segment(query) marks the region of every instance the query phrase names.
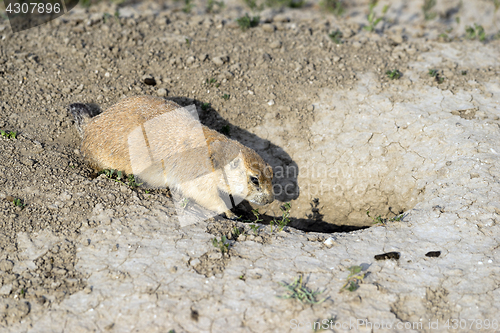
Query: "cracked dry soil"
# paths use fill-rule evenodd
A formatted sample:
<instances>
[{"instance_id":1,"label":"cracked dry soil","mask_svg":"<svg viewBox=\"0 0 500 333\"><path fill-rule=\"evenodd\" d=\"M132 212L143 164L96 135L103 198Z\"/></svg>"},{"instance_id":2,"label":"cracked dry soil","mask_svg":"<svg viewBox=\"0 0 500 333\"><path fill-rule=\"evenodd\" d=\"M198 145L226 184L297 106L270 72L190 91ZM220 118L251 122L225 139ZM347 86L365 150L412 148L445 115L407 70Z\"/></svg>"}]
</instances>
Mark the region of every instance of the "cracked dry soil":
<instances>
[{"instance_id":1,"label":"cracked dry soil","mask_svg":"<svg viewBox=\"0 0 500 333\"><path fill-rule=\"evenodd\" d=\"M147 211L163 206L170 214L174 210L167 191L133 189L102 176L96 177L85 164L78 150L80 142L72 119L66 111L67 105L76 102L97 104L104 110L125 96L147 94L171 98L184 105L196 104L202 122L218 131L229 125L230 133L244 132L262 124L266 115L271 114L284 127L292 120L300 122L304 128L292 134L309 139L308 127L314 122L315 110L312 105L321 89L341 90L354 88L360 73L375 72L373 84L388 89L393 85L410 86L410 80L390 81L385 72L397 68L403 71L423 53L430 50L435 42L395 40L386 36L364 33L358 25L332 21L320 15L302 20L276 19L243 32L232 21L213 15L200 16L167 9L156 16L148 15L132 18L114 18L81 11L27 31L12 33L8 27L0 31L0 130L17 131L17 139L0 138L0 326L7 326L28 316L33 303L49 308L77 291L92 292L85 275L76 270L76 239L82 229L111 224L110 217L90 218L95 207L110 212L114 219L128 216L138 205ZM429 85L453 92L468 88L468 81L495 78L495 72L473 67L461 68L449 66L444 83L427 78ZM54 243L23 269L15 269L13 262L22 260L24 248L18 234L49 231L63 240ZM223 271L226 258L208 255L194 268L200 274L212 276ZM327 35L336 28L354 33L341 44L334 43ZM446 297L446 291L428 289L428 307L434 311L436 298ZM206 231L218 236L226 234L232 229L217 222L208 226ZM474 110L463 110L456 114L465 119L474 118ZM20 199L24 207L13 205L12 198ZM286 166L292 162L283 156L281 163ZM271 238L261 238L260 242L272 242ZM277 198L283 201L294 198L284 196Z\"/></svg>"}]
</instances>

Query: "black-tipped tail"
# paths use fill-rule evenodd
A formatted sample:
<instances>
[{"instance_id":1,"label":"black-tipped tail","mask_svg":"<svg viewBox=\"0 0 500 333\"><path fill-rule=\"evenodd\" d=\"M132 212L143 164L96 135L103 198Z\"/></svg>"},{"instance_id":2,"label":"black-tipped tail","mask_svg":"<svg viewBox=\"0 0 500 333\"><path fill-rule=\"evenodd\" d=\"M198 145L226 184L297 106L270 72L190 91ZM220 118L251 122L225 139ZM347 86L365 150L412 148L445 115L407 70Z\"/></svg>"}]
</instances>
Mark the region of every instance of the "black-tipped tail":
<instances>
[{"instance_id":1,"label":"black-tipped tail","mask_svg":"<svg viewBox=\"0 0 500 333\"><path fill-rule=\"evenodd\" d=\"M84 128L89 119L101 113L100 109L97 105L91 104L75 103L68 106L68 112L71 113L75 120L75 124L80 135L83 138Z\"/></svg>"}]
</instances>

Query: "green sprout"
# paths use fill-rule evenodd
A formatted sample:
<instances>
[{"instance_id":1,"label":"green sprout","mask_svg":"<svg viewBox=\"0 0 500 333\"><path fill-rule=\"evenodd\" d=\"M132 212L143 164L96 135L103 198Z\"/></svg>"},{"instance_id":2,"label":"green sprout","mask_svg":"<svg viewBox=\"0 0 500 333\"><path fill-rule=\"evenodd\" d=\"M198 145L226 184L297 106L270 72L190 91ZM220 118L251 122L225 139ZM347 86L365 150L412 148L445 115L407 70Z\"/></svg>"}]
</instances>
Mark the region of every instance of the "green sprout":
<instances>
[{"instance_id":1,"label":"green sprout","mask_svg":"<svg viewBox=\"0 0 500 333\"><path fill-rule=\"evenodd\" d=\"M16 139L17 137L17 132L0 130L0 135L5 138L12 139Z\"/></svg>"},{"instance_id":2,"label":"green sprout","mask_svg":"<svg viewBox=\"0 0 500 333\"><path fill-rule=\"evenodd\" d=\"M431 12L431 10L436 4L436 0L424 0L424 4L422 8L422 9L424 13L424 17L426 21L434 19L437 15L436 12Z\"/></svg>"},{"instance_id":3,"label":"green sprout","mask_svg":"<svg viewBox=\"0 0 500 333\"><path fill-rule=\"evenodd\" d=\"M211 79L207 79L206 82L207 85L212 85L216 83L217 81L217 79L213 78L209 78Z\"/></svg>"},{"instance_id":4,"label":"green sprout","mask_svg":"<svg viewBox=\"0 0 500 333\"><path fill-rule=\"evenodd\" d=\"M22 200L18 198L14 198L12 202L13 202L13 203L16 207L20 207L22 210L26 205Z\"/></svg>"},{"instance_id":5,"label":"green sprout","mask_svg":"<svg viewBox=\"0 0 500 333\"><path fill-rule=\"evenodd\" d=\"M222 134L229 135L230 133L230 126L228 125L226 125L222 127L220 131Z\"/></svg>"},{"instance_id":6,"label":"green sprout","mask_svg":"<svg viewBox=\"0 0 500 333\"><path fill-rule=\"evenodd\" d=\"M254 224L250 225L249 226L256 236L258 233L259 226Z\"/></svg>"},{"instance_id":7,"label":"green sprout","mask_svg":"<svg viewBox=\"0 0 500 333\"><path fill-rule=\"evenodd\" d=\"M465 30L466 32L466 36L465 34L466 39L472 40L477 38L478 40L483 41L486 39L486 35L483 27L474 23L474 26L467 26Z\"/></svg>"},{"instance_id":8,"label":"green sprout","mask_svg":"<svg viewBox=\"0 0 500 333\"><path fill-rule=\"evenodd\" d=\"M365 273L361 273L363 267L359 266L351 266L349 269L350 273L347 278L347 281L343 286L340 291L340 292L347 291L345 290L352 292L358 289L360 284L362 283L365 276Z\"/></svg>"},{"instance_id":9,"label":"green sprout","mask_svg":"<svg viewBox=\"0 0 500 333\"><path fill-rule=\"evenodd\" d=\"M223 99L227 101L228 99L229 101L230 95L228 94L224 94L222 97Z\"/></svg>"},{"instance_id":10,"label":"green sprout","mask_svg":"<svg viewBox=\"0 0 500 333\"><path fill-rule=\"evenodd\" d=\"M402 73L397 69L395 69L391 71L389 69L386 73L386 74L391 80L398 79L402 76Z\"/></svg>"},{"instance_id":11,"label":"green sprout","mask_svg":"<svg viewBox=\"0 0 500 333\"><path fill-rule=\"evenodd\" d=\"M127 183L129 187L134 188L138 187L143 184L141 183L137 183L133 174L129 174L128 176Z\"/></svg>"},{"instance_id":12,"label":"green sprout","mask_svg":"<svg viewBox=\"0 0 500 333\"><path fill-rule=\"evenodd\" d=\"M340 16L344 13L345 9L343 5L342 0L323 0L320 2L320 6L327 11L331 12L332 13L336 16Z\"/></svg>"},{"instance_id":13,"label":"green sprout","mask_svg":"<svg viewBox=\"0 0 500 333\"><path fill-rule=\"evenodd\" d=\"M302 274L297 278L295 278L293 282L289 284L285 283L278 283L287 290L287 294L281 296L277 296L278 298L287 299L296 299L302 303L314 305L315 304L319 304L325 301L326 297L320 300L317 300L317 296L323 293L325 291L312 291L304 284Z\"/></svg>"},{"instance_id":14,"label":"green sprout","mask_svg":"<svg viewBox=\"0 0 500 333\"><path fill-rule=\"evenodd\" d=\"M224 1L222 1L208 0L206 9L207 13L213 13L217 12L222 9L226 6L225 5ZM216 5L218 8L218 10L216 11L215 12L214 8Z\"/></svg>"},{"instance_id":15,"label":"green sprout","mask_svg":"<svg viewBox=\"0 0 500 333\"><path fill-rule=\"evenodd\" d=\"M211 104L209 103L204 103L201 105L201 109L204 111L207 111L211 106Z\"/></svg>"},{"instance_id":16,"label":"green sprout","mask_svg":"<svg viewBox=\"0 0 500 333\"><path fill-rule=\"evenodd\" d=\"M228 252L229 248L229 243L226 237L227 236L222 236L220 241L217 240L217 238L213 238L212 243L214 247L218 248L221 252L223 254Z\"/></svg>"},{"instance_id":17,"label":"green sprout","mask_svg":"<svg viewBox=\"0 0 500 333\"><path fill-rule=\"evenodd\" d=\"M377 18L374 9L377 4L377 1L374 1L370 4L369 9L369 13L367 17L367 18L369 25L363 27L363 29L368 30L366 31L372 32L374 31L376 26L380 21L384 19L384 16L380 17ZM385 5L382 10L382 14L384 14L388 11L389 7L389 5Z\"/></svg>"},{"instance_id":18,"label":"green sprout","mask_svg":"<svg viewBox=\"0 0 500 333\"><path fill-rule=\"evenodd\" d=\"M232 233L235 237L236 238L240 237L238 236L241 235L241 231L240 228L236 227L234 227L232 231Z\"/></svg>"},{"instance_id":19,"label":"green sprout","mask_svg":"<svg viewBox=\"0 0 500 333\"><path fill-rule=\"evenodd\" d=\"M374 222L372 223L377 224L386 225L388 221L389 222L397 222L401 221L404 217L404 214L400 214L394 217L390 218L382 218L380 214L376 217L371 217L368 210L366 213L368 217L370 217Z\"/></svg>"},{"instance_id":20,"label":"green sprout","mask_svg":"<svg viewBox=\"0 0 500 333\"><path fill-rule=\"evenodd\" d=\"M341 44L344 42L341 39L343 35L341 31L337 29L337 30L329 34L330 39L335 43L337 44Z\"/></svg>"},{"instance_id":21,"label":"green sprout","mask_svg":"<svg viewBox=\"0 0 500 333\"><path fill-rule=\"evenodd\" d=\"M253 16L251 19L250 16L247 14L244 15L246 16L241 17L236 20L238 24L242 31L245 31L249 29L250 28L258 26L260 19L260 17L258 16Z\"/></svg>"},{"instance_id":22,"label":"green sprout","mask_svg":"<svg viewBox=\"0 0 500 333\"><path fill-rule=\"evenodd\" d=\"M186 13L190 13L192 9L195 6L190 2L193 0L184 0L185 5L184 6L182 10L182 11Z\"/></svg>"},{"instance_id":23,"label":"green sprout","mask_svg":"<svg viewBox=\"0 0 500 333\"><path fill-rule=\"evenodd\" d=\"M440 84L444 81L444 77L443 79L439 74L438 70L434 69L429 69L429 70L428 74L432 77L434 77L436 81Z\"/></svg>"},{"instance_id":24,"label":"green sprout","mask_svg":"<svg viewBox=\"0 0 500 333\"><path fill-rule=\"evenodd\" d=\"M271 228L271 232L273 232L273 226L277 226L277 232L279 232L283 231L284 227L290 222L290 216L291 204L292 203L288 202L283 205L280 208L282 212L282 215L281 220L277 221L279 220L274 219L270 222Z\"/></svg>"}]
</instances>

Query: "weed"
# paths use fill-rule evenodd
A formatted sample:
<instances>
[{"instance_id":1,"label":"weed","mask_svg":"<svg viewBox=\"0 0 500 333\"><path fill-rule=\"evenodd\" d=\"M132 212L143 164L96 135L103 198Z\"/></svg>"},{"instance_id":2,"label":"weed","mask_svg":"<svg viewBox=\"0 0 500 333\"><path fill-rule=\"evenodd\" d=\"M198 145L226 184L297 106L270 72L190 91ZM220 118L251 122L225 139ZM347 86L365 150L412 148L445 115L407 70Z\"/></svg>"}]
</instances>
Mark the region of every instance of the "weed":
<instances>
[{"instance_id":1,"label":"weed","mask_svg":"<svg viewBox=\"0 0 500 333\"><path fill-rule=\"evenodd\" d=\"M500 0L492 0L492 1L494 5L495 9L494 11L496 12L500 7Z\"/></svg>"},{"instance_id":2,"label":"weed","mask_svg":"<svg viewBox=\"0 0 500 333\"><path fill-rule=\"evenodd\" d=\"M241 280L245 280L245 278L244 274L243 274L239 276L240 281Z\"/></svg>"},{"instance_id":3,"label":"weed","mask_svg":"<svg viewBox=\"0 0 500 333\"><path fill-rule=\"evenodd\" d=\"M209 103L204 103L201 105L201 109L204 111L206 111L210 109L211 108L211 104Z\"/></svg>"},{"instance_id":4,"label":"weed","mask_svg":"<svg viewBox=\"0 0 500 333\"><path fill-rule=\"evenodd\" d=\"M374 1L370 4L369 9L369 13L367 17L367 18L369 25L363 27L363 29L368 30L366 31L372 32L374 31L377 24L382 20L384 20L384 16L380 17L377 18L374 9L377 4L377 1ZM389 5L385 5L382 10L382 14L384 14L388 11L389 7Z\"/></svg>"},{"instance_id":5,"label":"weed","mask_svg":"<svg viewBox=\"0 0 500 333\"><path fill-rule=\"evenodd\" d=\"M229 136L230 134L230 126L228 125L226 125L222 127L220 131L221 133L226 135Z\"/></svg>"},{"instance_id":6,"label":"weed","mask_svg":"<svg viewBox=\"0 0 500 333\"><path fill-rule=\"evenodd\" d=\"M332 13L337 16L340 16L344 13L345 9L342 0L323 0L320 2L320 6L327 11L328 11Z\"/></svg>"},{"instance_id":7,"label":"weed","mask_svg":"<svg viewBox=\"0 0 500 333\"><path fill-rule=\"evenodd\" d=\"M193 0L184 0L185 5L184 6L182 10L185 13L190 13L191 11L194 6L191 2Z\"/></svg>"},{"instance_id":8,"label":"weed","mask_svg":"<svg viewBox=\"0 0 500 333\"><path fill-rule=\"evenodd\" d=\"M467 71L466 70L462 70L461 73L461 75L465 76L466 74L467 76Z\"/></svg>"},{"instance_id":9,"label":"weed","mask_svg":"<svg viewBox=\"0 0 500 333\"><path fill-rule=\"evenodd\" d=\"M391 71L389 69L386 73L386 74L391 80L398 79L402 76L402 73L397 69L395 69Z\"/></svg>"},{"instance_id":10,"label":"weed","mask_svg":"<svg viewBox=\"0 0 500 333\"><path fill-rule=\"evenodd\" d=\"M182 201L181 206L184 210L186 208L189 203L189 199L187 198L183 198Z\"/></svg>"},{"instance_id":11,"label":"weed","mask_svg":"<svg viewBox=\"0 0 500 333\"><path fill-rule=\"evenodd\" d=\"M448 34L444 33L442 33L438 35L439 40L442 41L449 41L449 37Z\"/></svg>"},{"instance_id":12,"label":"weed","mask_svg":"<svg viewBox=\"0 0 500 333\"><path fill-rule=\"evenodd\" d=\"M224 8L225 6L225 5L224 1L222 1L208 0L206 11L209 13L214 13L218 12ZM214 9L216 5L218 9L216 10L214 10Z\"/></svg>"},{"instance_id":13,"label":"weed","mask_svg":"<svg viewBox=\"0 0 500 333\"><path fill-rule=\"evenodd\" d=\"M12 202L13 202L13 204L17 207L21 207L22 210L26 205L22 200L18 198L14 198Z\"/></svg>"},{"instance_id":14,"label":"weed","mask_svg":"<svg viewBox=\"0 0 500 333\"><path fill-rule=\"evenodd\" d=\"M220 241L218 241L215 237L212 241L213 246L217 248L221 251L222 254L227 253L229 249L229 243L226 237L227 236L222 236Z\"/></svg>"},{"instance_id":15,"label":"weed","mask_svg":"<svg viewBox=\"0 0 500 333\"><path fill-rule=\"evenodd\" d=\"M352 292L358 289L360 284L362 283L365 276L365 273L361 273L363 267L359 266L351 266L349 269L350 273L347 278L347 281L343 286L340 291L340 292L347 291L345 290Z\"/></svg>"},{"instance_id":16,"label":"weed","mask_svg":"<svg viewBox=\"0 0 500 333\"><path fill-rule=\"evenodd\" d=\"M258 236L258 231L259 227L258 225L252 224L253 225L249 225L249 226L256 236L257 234Z\"/></svg>"},{"instance_id":17,"label":"weed","mask_svg":"<svg viewBox=\"0 0 500 333\"><path fill-rule=\"evenodd\" d=\"M185 38L185 42L188 48L191 44L191 40L189 38Z\"/></svg>"},{"instance_id":18,"label":"weed","mask_svg":"<svg viewBox=\"0 0 500 333\"><path fill-rule=\"evenodd\" d=\"M344 36L343 35L341 31L337 29L337 30L329 34L330 39L335 43L337 44L341 44L344 42L340 39Z\"/></svg>"},{"instance_id":19,"label":"weed","mask_svg":"<svg viewBox=\"0 0 500 333\"><path fill-rule=\"evenodd\" d=\"M306 2L305 0L266 0L265 2L266 6L270 7L274 7L281 6L292 8L299 8L303 7Z\"/></svg>"},{"instance_id":20,"label":"weed","mask_svg":"<svg viewBox=\"0 0 500 333\"><path fill-rule=\"evenodd\" d=\"M279 298L288 299L296 299L302 303L310 304L312 305L321 303L327 299L325 298L317 301L316 297L324 291L312 291L304 285L302 274L297 278L295 278L293 282L289 284L283 283L278 283L282 286L286 288L288 293L283 296L278 296Z\"/></svg>"},{"instance_id":21,"label":"weed","mask_svg":"<svg viewBox=\"0 0 500 333\"><path fill-rule=\"evenodd\" d=\"M253 11L261 10L263 9L263 5L261 3L260 7L259 4L258 6L256 0L244 0L245 4Z\"/></svg>"},{"instance_id":22,"label":"weed","mask_svg":"<svg viewBox=\"0 0 500 333\"><path fill-rule=\"evenodd\" d=\"M258 223L263 221L264 220L260 218L260 214L258 210L259 209L253 209L252 212L256 219L255 221L249 220L245 220L242 222L251 222Z\"/></svg>"},{"instance_id":23,"label":"weed","mask_svg":"<svg viewBox=\"0 0 500 333\"><path fill-rule=\"evenodd\" d=\"M217 79L213 78L209 78L211 79L207 79L206 82L207 85L212 85L216 83L217 81Z\"/></svg>"},{"instance_id":24,"label":"weed","mask_svg":"<svg viewBox=\"0 0 500 333\"><path fill-rule=\"evenodd\" d=\"M222 97L223 99L227 101L228 99L229 101L230 95L228 94L224 94Z\"/></svg>"},{"instance_id":25,"label":"weed","mask_svg":"<svg viewBox=\"0 0 500 333\"><path fill-rule=\"evenodd\" d=\"M232 231L233 237L234 235L236 239L237 238L239 237L239 234L240 236L242 232L241 231L238 227L234 227Z\"/></svg>"},{"instance_id":26,"label":"weed","mask_svg":"<svg viewBox=\"0 0 500 333\"><path fill-rule=\"evenodd\" d=\"M16 139L17 137L17 132L0 130L0 135L5 138L12 139Z\"/></svg>"},{"instance_id":27,"label":"weed","mask_svg":"<svg viewBox=\"0 0 500 333\"><path fill-rule=\"evenodd\" d=\"M434 77L436 81L440 84L444 81L444 78L443 78L439 75L438 70L434 69L429 69L429 70L428 74L432 77Z\"/></svg>"},{"instance_id":28,"label":"weed","mask_svg":"<svg viewBox=\"0 0 500 333\"><path fill-rule=\"evenodd\" d=\"M370 217L374 222L372 223L377 224L387 225L385 224L388 222L398 222L402 220L404 216L404 214L400 214L394 217L390 218L382 218L381 215L374 217L370 216L369 211L366 212L366 213L368 217Z\"/></svg>"},{"instance_id":29,"label":"weed","mask_svg":"<svg viewBox=\"0 0 500 333\"><path fill-rule=\"evenodd\" d=\"M246 16L241 17L236 20L238 24L242 31L245 31L249 29L250 28L258 26L260 18L259 16L253 16L251 19L250 16L247 14L244 15Z\"/></svg>"},{"instance_id":30,"label":"weed","mask_svg":"<svg viewBox=\"0 0 500 333\"><path fill-rule=\"evenodd\" d=\"M290 217L291 204L292 203L288 202L283 205L280 208L282 212L282 215L281 220L277 221L278 220L274 219L270 222L271 228L271 232L273 232L273 226L277 225L277 232L281 232L284 228L290 221L289 217Z\"/></svg>"},{"instance_id":31,"label":"weed","mask_svg":"<svg viewBox=\"0 0 500 333\"><path fill-rule=\"evenodd\" d=\"M134 188L138 187L143 184L141 183L137 183L133 174L129 174L128 176L127 183L129 187Z\"/></svg>"},{"instance_id":32,"label":"weed","mask_svg":"<svg viewBox=\"0 0 500 333\"><path fill-rule=\"evenodd\" d=\"M466 39L472 40L477 38L478 40L483 41L486 39L486 35L484 29L481 25L477 25L475 22L474 26L467 26L465 30L466 34Z\"/></svg>"},{"instance_id":33,"label":"weed","mask_svg":"<svg viewBox=\"0 0 500 333\"><path fill-rule=\"evenodd\" d=\"M436 0L424 0L424 4L422 8L424 15L424 17L426 21L434 19L437 15L436 12L431 12L431 10L436 4Z\"/></svg>"}]
</instances>

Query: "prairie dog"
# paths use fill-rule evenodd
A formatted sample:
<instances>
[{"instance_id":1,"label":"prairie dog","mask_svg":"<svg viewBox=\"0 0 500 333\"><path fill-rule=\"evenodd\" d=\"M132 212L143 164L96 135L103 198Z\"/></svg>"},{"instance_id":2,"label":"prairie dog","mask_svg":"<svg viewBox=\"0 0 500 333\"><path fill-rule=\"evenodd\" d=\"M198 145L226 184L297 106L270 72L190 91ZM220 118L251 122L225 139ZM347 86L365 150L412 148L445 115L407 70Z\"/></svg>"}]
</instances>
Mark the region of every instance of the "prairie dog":
<instances>
[{"instance_id":1,"label":"prairie dog","mask_svg":"<svg viewBox=\"0 0 500 333\"><path fill-rule=\"evenodd\" d=\"M183 196L192 199L203 207L219 213L225 212L228 218L236 218L235 214L230 211L232 205L230 193L234 201L246 199L251 202L261 205L271 203L274 199L272 182L273 174L272 168L253 150L203 125L186 109L171 101L149 96L137 96L123 99L101 114L85 104L71 104L69 110L75 118L77 127L83 139L81 149L83 156L95 170L113 169L136 175L150 187L168 187L172 190L180 190Z\"/></svg>"}]
</instances>

